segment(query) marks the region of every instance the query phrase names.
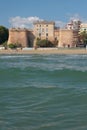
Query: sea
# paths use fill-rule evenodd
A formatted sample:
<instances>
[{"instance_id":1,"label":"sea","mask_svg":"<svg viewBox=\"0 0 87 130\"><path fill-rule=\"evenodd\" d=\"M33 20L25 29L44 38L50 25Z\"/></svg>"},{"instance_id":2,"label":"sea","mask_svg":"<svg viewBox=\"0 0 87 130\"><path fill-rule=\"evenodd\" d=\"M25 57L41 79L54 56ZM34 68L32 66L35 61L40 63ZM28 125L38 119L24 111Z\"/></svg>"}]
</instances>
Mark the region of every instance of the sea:
<instances>
[{"instance_id":1,"label":"sea","mask_svg":"<svg viewBox=\"0 0 87 130\"><path fill-rule=\"evenodd\" d=\"M75 55L47 54L35 54L17 55L12 55L8 54L10 55L0 55L0 130L87 130L87 55Z\"/></svg>"}]
</instances>

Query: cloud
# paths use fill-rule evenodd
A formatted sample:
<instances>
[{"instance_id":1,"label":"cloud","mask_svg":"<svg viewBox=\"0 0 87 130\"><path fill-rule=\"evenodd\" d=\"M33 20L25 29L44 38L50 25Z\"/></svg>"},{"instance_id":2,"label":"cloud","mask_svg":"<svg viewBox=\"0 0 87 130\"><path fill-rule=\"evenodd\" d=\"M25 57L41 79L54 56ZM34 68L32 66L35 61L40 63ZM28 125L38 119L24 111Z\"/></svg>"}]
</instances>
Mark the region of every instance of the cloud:
<instances>
[{"instance_id":1,"label":"cloud","mask_svg":"<svg viewBox=\"0 0 87 130\"><path fill-rule=\"evenodd\" d=\"M15 16L17 17L13 17L9 19L9 24L10 22L11 27L15 27L26 28L32 28L33 26L33 22L38 21L43 21L43 19L41 19L38 17L37 16L33 17L29 17L25 18L26 17Z\"/></svg>"},{"instance_id":2,"label":"cloud","mask_svg":"<svg viewBox=\"0 0 87 130\"><path fill-rule=\"evenodd\" d=\"M9 20L10 26L12 27L19 28L17 27L24 28L33 28L33 22L38 21L42 21L44 20L36 16L27 17L23 17L17 16L15 17L11 17ZM74 20L81 20L82 22L82 19L79 14L75 14L71 15L72 14L67 14L68 20L69 20L68 23L69 21ZM67 23L67 22L64 22L60 20L55 20L55 24L56 26L61 28L65 28L65 27ZM83 20L83 21L87 21L87 20Z\"/></svg>"},{"instance_id":3,"label":"cloud","mask_svg":"<svg viewBox=\"0 0 87 130\"><path fill-rule=\"evenodd\" d=\"M63 28L65 27L66 23L62 21L55 21L55 25L58 27Z\"/></svg>"},{"instance_id":4,"label":"cloud","mask_svg":"<svg viewBox=\"0 0 87 130\"><path fill-rule=\"evenodd\" d=\"M70 19L71 20L81 20L82 19L80 15L79 14L75 14L71 16Z\"/></svg>"},{"instance_id":5,"label":"cloud","mask_svg":"<svg viewBox=\"0 0 87 130\"><path fill-rule=\"evenodd\" d=\"M38 21L42 21L44 20L36 16L35 17L31 16L33 17L23 17L17 16L15 17L11 17L9 20L10 25L11 27L15 27L18 28L16 27L25 28L32 28L33 26L33 22ZM59 27L63 28L65 25L66 24L62 21L55 21L55 25L58 27Z\"/></svg>"},{"instance_id":6,"label":"cloud","mask_svg":"<svg viewBox=\"0 0 87 130\"><path fill-rule=\"evenodd\" d=\"M69 21L74 20L78 20L83 21L83 18L77 13L73 14L67 13L66 15L66 19L67 17Z\"/></svg>"},{"instance_id":7,"label":"cloud","mask_svg":"<svg viewBox=\"0 0 87 130\"><path fill-rule=\"evenodd\" d=\"M68 21L66 22L61 21L59 20L60 21L55 21L55 24L57 27L64 28L66 27L67 23L72 21L73 20L82 21L80 22L85 22L86 21L87 23L87 20L84 20L78 13L72 14L68 13L66 16L67 19L68 17Z\"/></svg>"}]
</instances>

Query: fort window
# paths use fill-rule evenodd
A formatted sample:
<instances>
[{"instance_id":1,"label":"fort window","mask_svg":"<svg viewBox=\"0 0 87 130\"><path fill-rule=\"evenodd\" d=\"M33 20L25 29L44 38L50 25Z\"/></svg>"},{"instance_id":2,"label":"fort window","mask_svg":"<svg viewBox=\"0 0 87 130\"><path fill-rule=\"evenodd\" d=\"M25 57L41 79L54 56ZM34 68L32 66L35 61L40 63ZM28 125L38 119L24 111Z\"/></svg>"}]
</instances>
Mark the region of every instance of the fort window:
<instances>
[{"instance_id":1,"label":"fort window","mask_svg":"<svg viewBox=\"0 0 87 130\"><path fill-rule=\"evenodd\" d=\"M39 33L39 37L41 37L41 33Z\"/></svg>"},{"instance_id":2,"label":"fort window","mask_svg":"<svg viewBox=\"0 0 87 130\"><path fill-rule=\"evenodd\" d=\"M46 32L48 32L48 28L46 28Z\"/></svg>"},{"instance_id":3,"label":"fort window","mask_svg":"<svg viewBox=\"0 0 87 130\"><path fill-rule=\"evenodd\" d=\"M48 37L48 33L46 33L46 37Z\"/></svg>"},{"instance_id":4,"label":"fort window","mask_svg":"<svg viewBox=\"0 0 87 130\"><path fill-rule=\"evenodd\" d=\"M57 41L57 37L55 37L55 41Z\"/></svg>"},{"instance_id":5,"label":"fort window","mask_svg":"<svg viewBox=\"0 0 87 130\"><path fill-rule=\"evenodd\" d=\"M42 28L42 32L44 32L44 28Z\"/></svg>"},{"instance_id":6,"label":"fort window","mask_svg":"<svg viewBox=\"0 0 87 130\"><path fill-rule=\"evenodd\" d=\"M45 26L48 27L48 25Z\"/></svg>"},{"instance_id":7,"label":"fort window","mask_svg":"<svg viewBox=\"0 0 87 130\"><path fill-rule=\"evenodd\" d=\"M39 33L41 33L41 27L39 30Z\"/></svg>"}]
</instances>

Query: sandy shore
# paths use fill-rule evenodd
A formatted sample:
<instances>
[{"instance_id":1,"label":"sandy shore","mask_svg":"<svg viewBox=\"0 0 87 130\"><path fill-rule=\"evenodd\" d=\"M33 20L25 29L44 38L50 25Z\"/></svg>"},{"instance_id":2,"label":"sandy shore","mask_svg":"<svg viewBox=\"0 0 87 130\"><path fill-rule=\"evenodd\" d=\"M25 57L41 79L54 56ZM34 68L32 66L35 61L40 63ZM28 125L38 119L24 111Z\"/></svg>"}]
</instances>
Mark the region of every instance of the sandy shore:
<instances>
[{"instance_id":1,"label":"sandy shore","mask_svg":"<svg viewBox=\"0 0 87 130\"><path fill-rule=\"evenodd\" d=\"M87 50L85 48L81 49L75 49L77 48L73 49L69 48L71 49L66 48L68 49L45 49L47 50L43 49L41 49L33 50L35 49L31 50L0 50L0 54L87 54Z\"/></svg>"}]
</instances>

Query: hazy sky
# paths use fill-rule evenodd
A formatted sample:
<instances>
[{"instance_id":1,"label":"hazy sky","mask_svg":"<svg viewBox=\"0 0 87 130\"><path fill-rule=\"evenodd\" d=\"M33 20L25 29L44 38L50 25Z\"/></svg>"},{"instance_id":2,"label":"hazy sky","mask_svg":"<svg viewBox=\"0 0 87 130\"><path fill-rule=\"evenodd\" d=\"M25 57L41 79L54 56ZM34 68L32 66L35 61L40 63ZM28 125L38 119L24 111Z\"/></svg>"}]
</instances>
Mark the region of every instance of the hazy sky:
<instances>
[{"instance_id":1,"label":"hazy sky","mask_svg":"<svg viewBox=\"0 0 87 130\"><path fill-rule=\"evenodd\" d=\"M0 0L0 25L1 25L5 26L9 28L10 27L19 27L17 26L24 27L31 27L32 23L36 20L42 20L55 21L57 25L63 25L67 22L72 18L78 18L84 21L87 21L87 0Z\"/></svg>"}]
</instances>

